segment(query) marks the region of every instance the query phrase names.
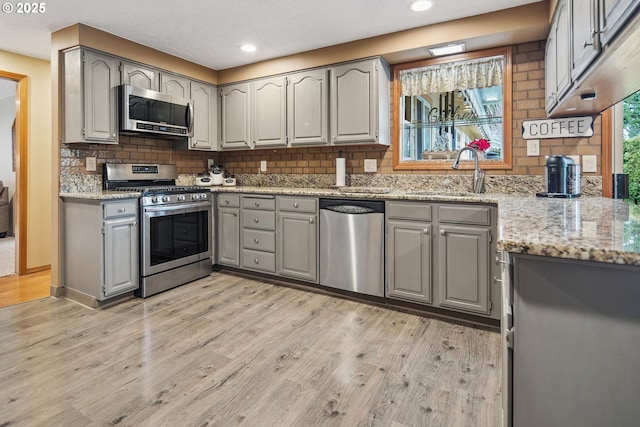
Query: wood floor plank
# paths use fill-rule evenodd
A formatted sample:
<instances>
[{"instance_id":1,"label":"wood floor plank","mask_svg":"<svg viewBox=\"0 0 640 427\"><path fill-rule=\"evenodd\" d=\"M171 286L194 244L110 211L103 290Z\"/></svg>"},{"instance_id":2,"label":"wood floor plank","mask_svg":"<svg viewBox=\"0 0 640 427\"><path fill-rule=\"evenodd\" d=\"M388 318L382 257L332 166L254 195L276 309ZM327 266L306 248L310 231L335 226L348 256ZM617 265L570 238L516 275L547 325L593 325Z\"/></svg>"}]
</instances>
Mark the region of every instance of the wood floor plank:
<instances>
[{"instance_id":1,"label":"wood floor plank","mask_svg":"<svg viewBox=\"0 0 640 427\"><path fill-rule=\"evenodd\" d=\"M0 307L12 305L20 303L49 297L50 293L50 269L21 276L15 275L0 277Z\"/></svg>"},{"instance_id":2,"label":"wood floor plank","mask_svg":"<svg viewBox=\"0 0 640 427\"><path fill-rule=\"evenodd\" d=\"M179 425L316 426L493 426L501 424L500 337L498 333L348 300L216 272L212 276L146 299L133 299L103 310L92 310L67 300L51 298L0 308L0 425L22 426L61 425L175 426Z\"/></svg>"}]
</instances>

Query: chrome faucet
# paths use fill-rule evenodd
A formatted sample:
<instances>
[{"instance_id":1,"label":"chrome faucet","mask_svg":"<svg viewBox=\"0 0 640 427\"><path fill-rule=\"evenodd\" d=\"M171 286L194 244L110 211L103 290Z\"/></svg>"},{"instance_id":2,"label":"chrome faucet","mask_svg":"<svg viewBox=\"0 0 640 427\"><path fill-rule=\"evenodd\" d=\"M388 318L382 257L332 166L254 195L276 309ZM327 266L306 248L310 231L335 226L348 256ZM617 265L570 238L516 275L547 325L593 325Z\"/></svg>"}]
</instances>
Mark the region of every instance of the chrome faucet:
<instances>
[{"instance_id":1,"label":"chrome faucet","mask_svg":"<svg viewBox=\"0 0 640 427\"><path fill-rule=\"evenodd\" d=\"M459 166L460 157L463 152L467 150L471 152L474 159L475 168L473 177L472 186L472 193L481 193L485 192L484 185L485 172L479 169L479 160L478 153L473 147L465 146L459 151L455 160L452 166L452 169L457 170Z\"/></svg>"}]
</instances>

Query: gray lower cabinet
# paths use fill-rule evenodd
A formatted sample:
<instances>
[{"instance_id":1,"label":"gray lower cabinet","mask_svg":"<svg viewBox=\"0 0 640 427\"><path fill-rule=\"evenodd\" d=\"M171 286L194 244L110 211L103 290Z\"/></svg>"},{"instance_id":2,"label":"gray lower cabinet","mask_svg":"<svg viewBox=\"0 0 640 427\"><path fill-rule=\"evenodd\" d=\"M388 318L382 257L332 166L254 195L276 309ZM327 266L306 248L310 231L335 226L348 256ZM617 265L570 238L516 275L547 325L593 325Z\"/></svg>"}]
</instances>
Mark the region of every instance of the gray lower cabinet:
<instances>
[{"instance_id":1,"label":"gray lower cabinet","mask_svg":"<svg viewBox=\"0 0 640 427\"><path fill-rule=\"evenodd\" d=\"M422 303L432 303L432 225L427 222L390 219L387 222L387 251L386 255L387 275L387 297Z\"/></svg>"},{"instance_id":2,"label":"gray lower cabinet","mask_svg":"<svg viewBox=\"0 0 640 427\"><path fill-rule=\"evenodd\" d=\"M388 201L386 205L386 296L390 298L431 305L441 308L496 318L500 316L499 303L494 309L490 298L498 299L501 291L493 279L494 269L493 255L497 252L492 241L492 230L495 226L495 207L473 204Z\"/></svg>"},{"instance_id":3,"label":"gray lower cabinet","mask_svg":"<svg viewBox=\"0 0 640 427\"><path fill-rule=\"evenodd\" d=\"M318 283L318 200L314 198L280 196L277 200L278 207L277 240L278 273L283 276Z\"/></svg>"},{"instance_id":4,"label":"gray lower cabinet","mask_svg":"<svg viewBox=\"0 0 640 427\"><path fill-rule=\"evenodd\" d=\"M117 144L119 137L118 120L117 89L120 84L120 59L84 48L72 48L64 52L64 72L63 85L64 97L62 118L63 116L63 143L94 143Z\"/></svg>"},{"instance_id":5,"label":"gray lower cabinet","mask_svg":"<svg viewBox=\"0 0 640 427\"><path fill-rule=\"evenodd\" d=\"M240 196L233 194L219 194L217 198L217 234L216 238L217 256L217 263L224 265L236 267L240 266L240 201Z\"/></svg>"},{"instance_id":6,"label":"gray lower cabinet","mask_svg":"<svg viewBox=\"0 0 640 427\"><path fill-rule=\"evenodd\" d=\"M74 199L65 199L63 204L64 214L64 252L65 256L64 281L68 296L90 305L97 305L97 301L101 301L137 289L139 285L139 247L138 224L138 199L126 199L111 201L105 201Z\"/></svg>"},{"instance_id":7,"label":"gray lower cabinet","mask_svg":"<svg viewBox=\"0 0 640 427\"><path fill-rule=\"evenodd\" d=\"M275 196L247 195L241 196L241 205L242 209L241 216L241 238L242 246L240 260L240 264L242 268L269 273L276 273L276 254L274 242L276 241Z\"/></svg>"},{"instance_id":8,"label":"gray lower cabinet","mask_svg":"<svg viewBox=\"0 0 640 427\"><path fill-rule=\"evenodd\" d=\"M486 227L444 225L440 224L439 229L439 263L438 267L439 275L439 306L486 314L489 313L490 255L490 229Z\"/></svg>"}]
</instances>

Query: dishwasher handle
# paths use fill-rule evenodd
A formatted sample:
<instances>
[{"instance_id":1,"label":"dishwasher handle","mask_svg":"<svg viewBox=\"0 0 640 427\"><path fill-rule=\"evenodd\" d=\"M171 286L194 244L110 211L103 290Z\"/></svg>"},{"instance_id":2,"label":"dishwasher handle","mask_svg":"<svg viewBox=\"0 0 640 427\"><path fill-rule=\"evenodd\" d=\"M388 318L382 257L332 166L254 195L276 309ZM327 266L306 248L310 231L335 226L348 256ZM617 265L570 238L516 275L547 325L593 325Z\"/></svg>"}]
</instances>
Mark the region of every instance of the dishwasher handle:
<instances>
[{"instance_id":1,"label":"dishwasher handle","mask_svg":"<svg viewBox=\"0 0 640 427\"><path fill-rule=\"evenodd\" d=\"M339 213L346 214L364 214L375 213L375 210L367 207L358 206L350 205L337 205L329 207L324 208L322 209L328 210Z\"/></svg>"},{"instance_id":2,"label":"dishwasher handle","mask_svg":"<svg viewBox=\"0 0 640 427\"><path fill-rule=\"evenodd\" d=\"M384 202L377 200L359 200L337 199L325 199L321 198L319 201L319 206L321 210L329 210L337 213L346 214L361 214L384 213Z\"/></svg>"}]
</instances>

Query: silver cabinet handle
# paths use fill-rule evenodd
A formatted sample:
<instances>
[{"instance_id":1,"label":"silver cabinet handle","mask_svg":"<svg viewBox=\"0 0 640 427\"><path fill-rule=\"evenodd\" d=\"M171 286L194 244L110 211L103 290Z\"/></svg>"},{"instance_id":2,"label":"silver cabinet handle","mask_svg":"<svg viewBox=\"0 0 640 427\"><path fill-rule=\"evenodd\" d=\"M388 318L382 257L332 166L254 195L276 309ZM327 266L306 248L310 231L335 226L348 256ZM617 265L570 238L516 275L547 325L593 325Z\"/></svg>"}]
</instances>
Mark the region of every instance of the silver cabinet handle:
<instances>
[{"instance_id":1,"label":"silver cabinet handle","mask_svg":"<svg viewBox=\"0 0 640 427\"><path fill-rule=\"evenodd\" d=\"M225 204L229 204L230 202L230 200L226 199L224 201Z\"/></svg>"},{"instance_id":2,"label":"silver cabinet handle","mask_svg":"<svg viewBox=\"0 0 640 427\"><path fill-rule=\"evenodd\" d=\"M256 264L259 264L259 260L257 259L258 258L254 259L254 263Z\"/></svg>"},{"instance_id":3,"label":"silver cabinet handle","mask_svg":"<svg viewBox=\"0 0 640 427\"><path fill-rule=\"evenodd\" d=\"M440 230L440 234L444 236L446 233L446 231L444 230Z\"/></svg>"},{"instance_id":4,"label":"silver cabinet handle","mask_svg":"<svg viewBox=\"0 0 640 427\"><path fill-rule=\"evenodd\" d=\"M298 203L294 203L293 206L294 208L298 208L299 207Z\"/></svg>"},{"instance_id":5,"label":"silver cabinet handle","mask_svg":"<svg viewBox=\"0 0 640 427\"><path fill-rule=\"evenodd\" d=\"M255 238L254 241L255 244L259 244L259 239Z\"/></svg>"},{"instance_id":6,"label":"silver cabinet handle","mask_svg":"<svg viewBox=\"0 0 640 427\"><path fill-rule=\"evenodd\" d=\"M260 205L260 203L258 202L256 202L254 203L256 207L259 207Z\"/></svg>"},{"instance_id":7,"label":"silver cabinet handle","mask_svg":"<svg viewBox=\"0 0 640 427\"><path fill-rule=\"evenodd\" d=\"M259 219L258 218L254 218L253 222L254 220L254 223L258 223L259 221Z\"/></svg>"},{"instance_id":8,"label":"silver cabinet handle","mask_svg":"<svg viewBox=\"0 0 640 427\"><path fill-rule=\"evenodd\" d=\"M118 211L119 213L123 213L127 210L124 208L119 208Z\"/></svg>"},{"instance_id":9,"label":"silver cabinet handle","mask_svg":"<svg viewBox=\"0 0 640 427\"><path fill-rule=\"evenodd\" d=\"M309 221L309 223L313 224L314 223L314 219L312 218L310 218Z\"/></svg>"},{"instance_id":10,"label":"silver cabinet handle","mask_svg":"<svg viewBox=\"0 0 640 427\"><path fill-rule=\"evenodd\" d=\"M238 214L234 212L232 215L235 217L239 216L238 215Z\"/></svg>"},{"instance_id":11,"label":"silver cabinet handle","mask_svg":"<svg viewBox=\"0 0 640 427\"><path fill-rule=\"evenodd\" d=\"M423 228L423 233L428 235L429 234L429 230L430 229L426 228L424 230Z\"/></svg>"}]
</instances>

